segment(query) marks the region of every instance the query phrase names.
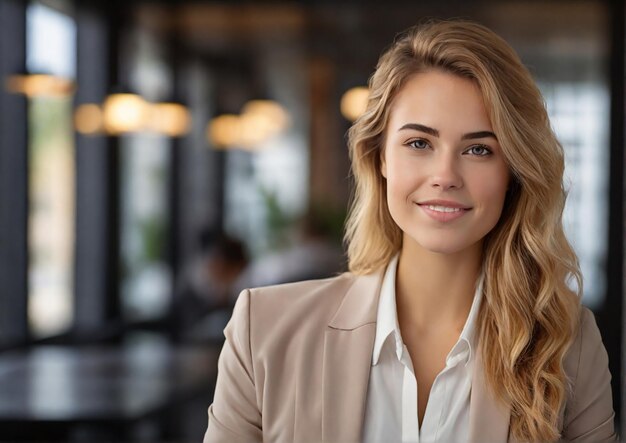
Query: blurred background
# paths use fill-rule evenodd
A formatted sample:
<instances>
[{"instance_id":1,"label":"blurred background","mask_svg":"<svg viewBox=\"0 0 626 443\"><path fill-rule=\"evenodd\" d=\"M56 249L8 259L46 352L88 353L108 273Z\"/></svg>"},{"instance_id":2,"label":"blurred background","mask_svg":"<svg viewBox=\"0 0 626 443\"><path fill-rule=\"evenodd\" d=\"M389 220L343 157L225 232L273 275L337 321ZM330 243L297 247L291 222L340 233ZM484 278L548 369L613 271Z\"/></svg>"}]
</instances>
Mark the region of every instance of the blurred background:
<instances>
[{"instance_id":1,"label":"blurred background","mask_svg":"<svg viewBox=\"0 0 626 443\"><path fill-rule=\"evenodd\" d=\"M156 1L0 0L0 441L200 441L206 426L206 409L211 402L224 328L237 295L242 288L334 275L346 269L341 238L351 187L345 132L363 108L367 82L381 53L400 31L428 17L473 19L494 29L516 49L542 89L554 129L566 149L568 201L564 216L567 233L579 256L585 279L583 302L594 311L609 354L618 424L623 410L622 368L624 232L624 3L619 1L360 1Z\"/></svg>"}]
</instances>

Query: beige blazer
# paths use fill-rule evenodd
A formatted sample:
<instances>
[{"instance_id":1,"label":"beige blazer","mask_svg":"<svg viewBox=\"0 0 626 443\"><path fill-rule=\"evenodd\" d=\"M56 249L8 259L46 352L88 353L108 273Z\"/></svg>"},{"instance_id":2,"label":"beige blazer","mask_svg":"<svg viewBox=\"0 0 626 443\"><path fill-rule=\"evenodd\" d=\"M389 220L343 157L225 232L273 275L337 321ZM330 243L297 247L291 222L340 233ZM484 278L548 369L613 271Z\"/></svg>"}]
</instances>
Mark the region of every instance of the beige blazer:
<instances>
[{"instance_id":1,"label":"beige blazer","mask_svg":"<svg viewBox=\"0 0 626 443\"><path fill-rule=\"evenodd\" d=\"M213 403L208 410L209 422L203 443L222 442L355 442L361 440L382 273L366 276L357 276L347 273L338 277L243 291L237 301L232 318L224 331L226 340L219 359L217 384ZM573 389L560 415L563 441L594 442L616 440L607 355L592 313L585 307L582 312L579 334L565 358L565 370L573 382ZM509 441L510 410L491 396L482 377L481 358L477 358L472 380L469 433L458 440L482 443Z\"/></svg>"}]
</instances>

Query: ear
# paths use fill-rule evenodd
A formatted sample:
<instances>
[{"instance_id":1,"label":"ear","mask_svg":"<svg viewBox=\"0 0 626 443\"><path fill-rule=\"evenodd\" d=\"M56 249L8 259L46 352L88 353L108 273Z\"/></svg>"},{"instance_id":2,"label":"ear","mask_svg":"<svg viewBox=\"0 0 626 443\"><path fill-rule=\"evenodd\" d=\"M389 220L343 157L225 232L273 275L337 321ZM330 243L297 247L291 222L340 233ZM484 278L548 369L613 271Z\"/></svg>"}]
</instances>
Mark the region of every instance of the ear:
<instances>
[{"instance_id":1,"label":"ear","mask_svg":"<svg viewBox=\"0 0 626 443\"><path fill-rule=\"evenodd\" d=\"M387 179L387 172L385 154L385 148L381 149L379 159L380 157L380 171L383 177Z\"/></svg>"}]
</instances>

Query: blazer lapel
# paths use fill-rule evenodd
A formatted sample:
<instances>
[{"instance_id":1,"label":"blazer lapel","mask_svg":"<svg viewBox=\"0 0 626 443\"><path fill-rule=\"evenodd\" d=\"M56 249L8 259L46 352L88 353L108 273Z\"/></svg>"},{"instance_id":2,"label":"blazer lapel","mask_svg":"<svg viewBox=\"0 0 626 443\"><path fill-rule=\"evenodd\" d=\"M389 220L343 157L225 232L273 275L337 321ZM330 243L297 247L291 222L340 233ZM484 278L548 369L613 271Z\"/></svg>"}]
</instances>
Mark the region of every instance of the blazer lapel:
<instances>
[{"instance_id":1,"label":"blazer lapel","mask_svg":"<svg viewBox=\"0 0 626 443\"><path fill-rule=\"evenodd\" d=\"M376 274L357 277L355 281L346 294L339 308L328 325L325 335L323 364L322 403L322 441L327 442L353 442L361 440L361 430L363 422L374 341L378 299L382 274Z\"/></svg>"},{"instance_id":2,"label":"blazer lapel","mask_svg":"<svg viewBox=\"0 0 626 443\"><path fill-rule=\"evenodd\" d=\"M484 375L484 369L480 352L476 352L476 357L473 363L473 369L470 401L469 430L468 441L474 443L500 443L508 441L510 416L510 408L495 399L488 387Z\"/></svg>"}]
</instances>

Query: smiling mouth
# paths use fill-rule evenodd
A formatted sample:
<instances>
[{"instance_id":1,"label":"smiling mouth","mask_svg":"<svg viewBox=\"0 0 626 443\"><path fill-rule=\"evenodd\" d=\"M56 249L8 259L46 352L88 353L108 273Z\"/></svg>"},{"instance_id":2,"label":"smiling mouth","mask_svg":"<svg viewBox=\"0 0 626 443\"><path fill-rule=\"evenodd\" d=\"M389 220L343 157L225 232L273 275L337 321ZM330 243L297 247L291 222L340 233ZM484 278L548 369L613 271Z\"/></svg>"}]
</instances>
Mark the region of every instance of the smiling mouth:
<instances>
[{"instance_id":1,"label":"smiling mouth","mask_svg":"<svg viewBox=\"0 0 626 443\"><path fill-rule=\"evenodd\" d=\"M463 207L455 202L450 202L450 206L445 204L423 203L416 203L429 217L437 222L442 223L451 222L462 217L473 208L469 207Z\"/></svg>"},{"instance_id":2,"label":"smiling mouth","mask_svg":"<svg viewBox=\"0 0 626 443\"><path fill-rule=\"evenodd\" d=\"M438 205L419 205L425 207L433 211L445 213L451 213L464 211L468 209L466 209L454 207L450 207Z\"/></svg>"}]
</instances>

